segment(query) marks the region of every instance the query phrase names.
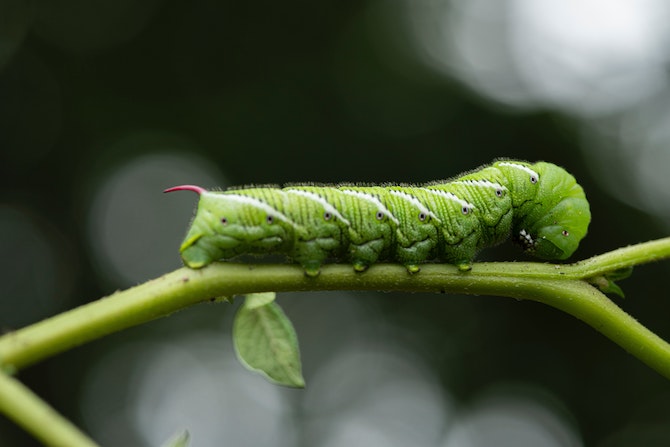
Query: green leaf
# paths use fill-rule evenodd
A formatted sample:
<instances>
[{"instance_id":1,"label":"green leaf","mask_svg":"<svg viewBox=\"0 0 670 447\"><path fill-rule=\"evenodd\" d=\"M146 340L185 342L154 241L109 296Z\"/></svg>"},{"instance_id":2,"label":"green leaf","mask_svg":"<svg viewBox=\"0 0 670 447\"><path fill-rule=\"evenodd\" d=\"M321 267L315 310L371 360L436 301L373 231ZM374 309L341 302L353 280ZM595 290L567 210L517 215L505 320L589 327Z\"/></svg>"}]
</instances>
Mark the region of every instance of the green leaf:
<instances>
[{"instance_id":1,"label":"green leaf","mask_svg":"<svg viewBox=\"0 0 670 447\"><path fill-rule=\"evenodd\" d=\"M606 274L587 279L590 283L598 287L603 293L616 295L623 299L625 296L623 291L620 286L614 282L620 280L627 278L632 274L633 269L631 266L619 269L604 273Z\"/></svg>"},{"instance_id":2,"label":"green leaf","mask_svg":"<svg viewBox=\"0 0 670 447\"><path fill-rule=\"evenodd\" d=\"M246 295L244 306L250 309L258 308L266 305L272 302L276 299L276 292L266 292L264 293L255 293Z\"/></svg>"},{"instance_id":3,"label":"green leaf","mask_svg":"<svg viewBox=\"0 0 670 447\"><path fill-rule=\"evenodd\" d=\"M174 435L167 441L161 447L188 447L190 443L190 433L186 430L184 430Z\"/></svg>"},{"instance_id":4,"label":"green leaf","mask_svg":"<svg viewBox=\"0 0 670 447\"><path fill-rule=\"evenodd\" d=\"M274 302L275 294L271 293L249 294L236 315L233 327L233 337L236 354L241 363L248 369L262 374L271 381L281 385L303 388L305 384L302 375L298 343L295 331L291 323L278 304Z\"/></svg>"},{"instance_id":5,"label":"green leaf","mask_svg":"<svg viewBox=\"0 0 670 447\"><path fill-rule=\"evenodd\" d=\"M603 277L604 281L601 283L595 283L603 293L616 295L624 300L625 296L623 291L620 286L613 281Z\"/></svg>"}]
</instances>

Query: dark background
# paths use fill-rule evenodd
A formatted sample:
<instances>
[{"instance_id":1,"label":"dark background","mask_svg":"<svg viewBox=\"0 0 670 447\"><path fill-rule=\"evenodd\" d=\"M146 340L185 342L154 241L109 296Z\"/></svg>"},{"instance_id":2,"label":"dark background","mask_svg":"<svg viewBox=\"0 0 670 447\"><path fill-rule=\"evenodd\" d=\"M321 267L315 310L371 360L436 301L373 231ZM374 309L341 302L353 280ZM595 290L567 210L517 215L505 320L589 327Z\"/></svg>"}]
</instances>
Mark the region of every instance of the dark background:
<instances>
[{"instance_id":1,"label":"dark background","mask_svg":"<svg viewBox=\"0 0 670 447\"><path fill-rule=\"evenodd\" d=\"M435 27L412 13L411 1L240 2L201 0L188 3L154 0L24 2L17 0L0 2L0 248L0 327L7 332L180 267L178 249L196 200L190 194L161 195L163 188L183 183L218 186L306 181L422 182L450 177L502 157L555 162L572 172L587 192L594 220L575 260L668 234L665 176L648 172L667 168L665 74L655 92L616 103L616 91L599 88L605 78L584 79L589 95L546 95L506 63L523 65L508 47L491 69L446 54L439 68L417 41L411 26ZM94 342L21 371L19 378L104 445L158 445L181 426L191 429L195 445L397 445L480 446L492 439L503 445L670 445L670 388L667 381L582 322L542 305L499 298L420 295L330 293L280 296L280 302L295 322L303 350L307 391L277 390L236 366L228 339L233 306L207 305ZM663 338L670 338L667 262L638 268L622 285L627 298L616 302ZM484 22L467 22L482 33L481 49L506 42L512 25L497 5ZM431 17L459 40L458 21L470 17L461 2L443 2L442 16ZM4 418L0 423L1 446L35 445L29 437ZM529 259L506 245L483 253L481 259ZM549 65L537 70L561 80L562 71ZM661 63L668 46L658 45ZM508 99L522 90L525 100Z\"/></svg>"}]
</instances>

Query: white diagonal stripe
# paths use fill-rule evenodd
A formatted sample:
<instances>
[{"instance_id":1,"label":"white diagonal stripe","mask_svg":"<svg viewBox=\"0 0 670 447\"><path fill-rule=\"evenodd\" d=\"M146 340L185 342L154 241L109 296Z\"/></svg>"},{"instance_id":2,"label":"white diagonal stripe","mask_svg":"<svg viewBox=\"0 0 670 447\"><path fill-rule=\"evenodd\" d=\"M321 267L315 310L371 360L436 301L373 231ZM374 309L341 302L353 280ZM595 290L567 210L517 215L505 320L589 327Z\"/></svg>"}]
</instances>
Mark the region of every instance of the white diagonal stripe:
<instances>
[{"instance_id":1,"label":"white diagonal stripe","mask_svg":"<svg viewBox=\"0 0 670 447\"><path fill-rule=\"evenodd\" d=\"M488 180L458 180L449 183L454 184L463 184L491 188L495 189L508 190L505 186L498 183L492 182Z\"/></svg>"},{"instance_id":2,"label":"white diagonal stripe","mask_svg":"<svg viewBox=\"0 0 670 447\"><path fill-rule=\"evenodd\" d=\"M389 190L389 193L402 198L407 201L411 203L421 212L440 222L439 218L438 218L414 196L410 194L403 191L395 190Z\"/></svg>"},{"instance_id":3,"label":"white diagonal stripe","mask_svg":"<svg viewBox=\"0 0 670 447\"><path fill-rule=\"evenodd\" d=\"M507 166L522 170L526 172L530 175L533 176L539 181L539 174L530 168L524 165L519 164L511 162L500 162L499 165L502 166Z\"/></svg>"},{"instance_id":4,"label":"white diagonal stripe","mask_svg":"<svg viewBox=\"0 0 670 447\"><path fill-rule=\"evenodd\" d=\"M214 194L218 200L219 198L229 200L251 206L263 211L267 214L280 219L290 224L295 227L298 225L285 215L268 204L258 199L249 196L243 195L223 193L224 194L207 192L202 194Z\"/></svg>"},{"instance_id":5,"label":"white diagonal stripe","mask_svg":"<svg viewBox=\"0 0 670 447\"><path fill-rule=\"evenodd\" d=\"M462 207L466 207L469 209L474 209L475 207L474 205L460 198L453 194L453 193L437 189L424 188L422 189L426 191L435 195L437 195L452 201L459 203Z\"/></svg>"},{"instance_id":6,"label":"white diagonal stripe","mask_svg":"<svg viewBox=\"0 0 670 447\"><path fill-rule=\"evenodd\" d=\"M339 190L345 194L357 197L361 199L366 200L376 205L379 211L388 216L396 225L400 224L398 220L383 204L378 198L371 194L359 191L343 189Z\"/></svg>"},{"instance_id":7,"label":"white diagonal stripe","mask_svg":"<svg viewBox=\"0 0 670 447\"><path fill-rule=\"evenodd\" d=\"M284 192L291 194L295 194L300 195L316 202L323 206L324 210L328 212L349 226L350 222L334 207L324 198L318 194L311 191L300 190L294 189L285 189Z\"/></svg>"}]
</instances>

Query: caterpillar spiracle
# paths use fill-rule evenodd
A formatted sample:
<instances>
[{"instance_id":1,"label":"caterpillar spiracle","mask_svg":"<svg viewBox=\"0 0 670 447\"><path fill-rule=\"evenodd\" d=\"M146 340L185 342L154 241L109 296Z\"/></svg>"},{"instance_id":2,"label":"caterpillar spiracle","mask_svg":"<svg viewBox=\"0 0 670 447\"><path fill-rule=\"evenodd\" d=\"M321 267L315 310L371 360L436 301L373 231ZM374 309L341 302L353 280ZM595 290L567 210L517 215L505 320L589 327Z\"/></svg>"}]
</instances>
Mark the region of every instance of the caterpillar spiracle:
<instances>
[{"instance_id":1,"label":"caterpillar spiracle","mask_svg":"<svg viewBox=\"0 0 670 447\"><path fill-rule=\"evenodd\" d=\"M199 268L221 259L229 259L242 254L284 254L301 265L308 276L318 276L322 264L331 259L350 262L359 273L378 261L402 263L410 273L418 272L422 263L435 260L454 264L462 271L470 270L474 257L481 249L499 244L511 236L528 253L545 260L563 260L572 255L585 235L591 219L589 205L582 188L570 174L560 167L546 162L531 163L512 160L500 160L447 181L416 185L396 185L366 186L343 184L329 186L297 185L282 187L254 187L212 191L191 185L176 186L165 191L189 190L199 193L199 202L195 216L180 250L183 261L188 267Z\"/></svg>"}]
</instances>

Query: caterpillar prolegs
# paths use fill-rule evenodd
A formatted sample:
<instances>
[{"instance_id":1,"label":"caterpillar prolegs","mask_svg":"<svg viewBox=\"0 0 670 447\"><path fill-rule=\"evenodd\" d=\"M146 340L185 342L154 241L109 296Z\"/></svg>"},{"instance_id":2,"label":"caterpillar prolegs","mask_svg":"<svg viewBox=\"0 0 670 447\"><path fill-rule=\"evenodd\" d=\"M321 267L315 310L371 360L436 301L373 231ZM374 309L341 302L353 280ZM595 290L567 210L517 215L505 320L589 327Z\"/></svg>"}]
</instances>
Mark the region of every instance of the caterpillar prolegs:
<instances>
[{"instance_id":1,"label":"caterpillar prolegs","mask_svg":"<svg viewBox=\"0 0 670 447\"><path fill-rule=\"evenodd\" d=\"M196 214L180 250L184 263L191 268L199 268L218 260L245 254L284 254L301 265L308 276L318 276L321 265L329 259L350 262L356 271L362 271L377 261L401 262L411 274L418 271L421 263L436 260L455 264L461 271L468 271L478 250L501 243L510 236L528 253L546 260L563 260L571 255L586 234L590 219L590 210L583 189L569 173L554 164L542 162L532 164L522 161L500 160L451 180L420 185L397 185L365 186L344 184L328 186L301 185L282 187L254 187L221 191L209 191L194 185L175 186L164 191L191 190L200 195Z\"/></svg>"}]
</instances>

